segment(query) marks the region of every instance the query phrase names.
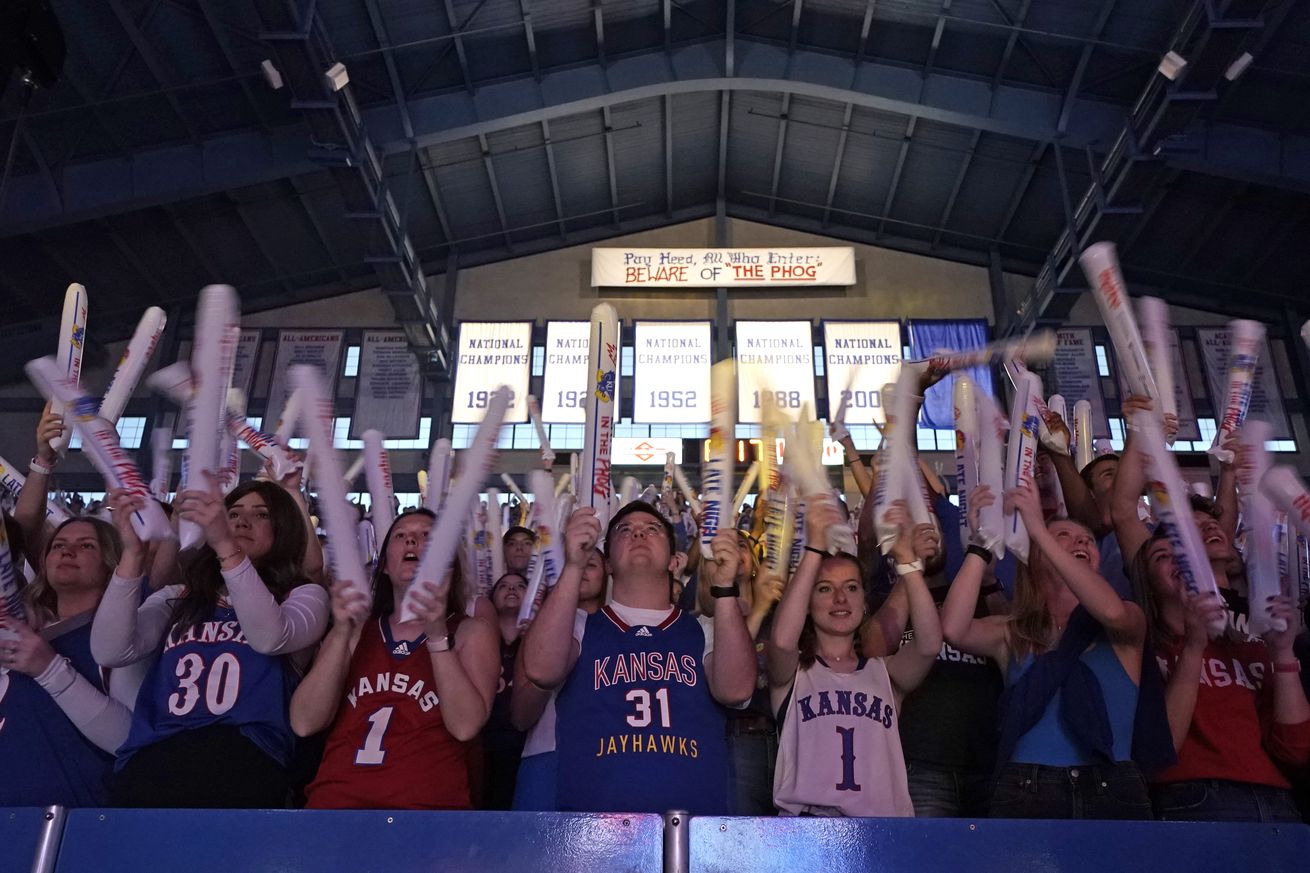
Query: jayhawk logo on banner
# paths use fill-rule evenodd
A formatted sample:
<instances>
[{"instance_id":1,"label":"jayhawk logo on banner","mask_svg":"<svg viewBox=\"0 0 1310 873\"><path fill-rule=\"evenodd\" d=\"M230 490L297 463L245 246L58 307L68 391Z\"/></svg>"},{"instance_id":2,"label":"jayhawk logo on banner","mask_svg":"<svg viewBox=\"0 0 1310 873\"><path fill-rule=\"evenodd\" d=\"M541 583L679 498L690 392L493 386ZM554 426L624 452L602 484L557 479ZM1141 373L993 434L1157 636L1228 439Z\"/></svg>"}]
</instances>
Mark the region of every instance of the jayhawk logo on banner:
<instances>
[{"instance_id":1,"label":"jayhawk logo on banner","mask_svg":"<svg viewBox=\"0 0 1310 873\"><path fill-rule=\"evenodd\" d=\"M599 369L596 374L596 396L602 402L611 402L615 394L615 386L616 372L612 370L607 372Z\"/></svg>"},{"instance_id":2,"label":"jayhawk logo on banner","mask_svg":"<svg viewBox=\"0 0 1310 873\"><path fill-rule=\"evenodd\" d=\"M76 326L73 330L70 339L71 345L79 349L83 347L85 332L85 326Z\"/></svg>"}]
</instances>

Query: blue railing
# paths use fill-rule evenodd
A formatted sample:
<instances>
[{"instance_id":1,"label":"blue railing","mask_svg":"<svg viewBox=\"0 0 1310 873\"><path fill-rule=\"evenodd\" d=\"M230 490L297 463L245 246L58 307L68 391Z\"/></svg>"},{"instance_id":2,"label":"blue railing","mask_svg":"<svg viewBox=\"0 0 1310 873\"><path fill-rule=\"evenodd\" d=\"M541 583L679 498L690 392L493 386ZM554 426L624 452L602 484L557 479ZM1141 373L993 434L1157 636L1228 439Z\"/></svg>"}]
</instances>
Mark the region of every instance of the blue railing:
<instances>
[{"instance_id":1,"label":"blue railing","mask_svg":"<svg viewBox=\"0 0 1310 873\"><path fill-rule=\"evenodd\" d=\"M1282 825L977 820L953 819L689 818L679 815L373 811L38 809L0 809L0 873L139 873L143 871L318 873L337 870L367 873L573 871L700 873L890 871L941 871L1109 873L1116 871L1215 873L1256 870L1262 873L1304 873L1310 864L1310 826Z\"/></svg>"}]
</instances>

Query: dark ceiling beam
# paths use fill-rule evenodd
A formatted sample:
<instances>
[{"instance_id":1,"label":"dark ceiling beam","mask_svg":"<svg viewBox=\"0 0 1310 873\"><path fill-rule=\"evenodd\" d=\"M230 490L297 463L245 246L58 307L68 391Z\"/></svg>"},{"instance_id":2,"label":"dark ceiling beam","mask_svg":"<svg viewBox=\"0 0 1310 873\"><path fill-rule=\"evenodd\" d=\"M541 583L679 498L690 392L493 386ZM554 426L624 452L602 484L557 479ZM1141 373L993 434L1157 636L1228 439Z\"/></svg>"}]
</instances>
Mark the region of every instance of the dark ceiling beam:
<instances>
[{"instance_id":1,"label":"dark ceiling beam","mask_svg":"<svg viewBox=\"0 0 1310 873\"><path fill-rule=\"evenodd\" d=\"M1033 178L1037 171L1049 144L1044 142L1037 144L1033 151L1022 174L1004 214L997 232L998 239L1004 240L1010 226L1017 214L1021 204L1027 193Z\"/></svg>"},{"instance_id":2,"label":"dark ceiling beam","mask_svg":"<svg viewBox=\"0 0 1310 873\"><path fill-rule=\"evenodd\" d=\"M830 218L837 188L845 151L849 137L851 121L854 107L852 103L846 103L844 110L843 119L836 149L824 206L821 226L826 226Z\"/></svg>"},{"instance_id":3,"label":"dark ceiling beam","mask_svg":"<svg viewBox=\"0 0 1310 873\"><path fill-rule=\"evenodd\" d=\"M548 120L542 119L541 126L554 205L558 226L559 234L562 239L567 239L568 234L564 219L564 214L561 190L551 134Z\"/></svg>"},{"instance_id":4,"label":"dark ceiling beam","mask_svg":"<svg viewBox=\"0 0 1310 873\"><path fill-rule=\"evenodd\" d=\"M197 5L201 14L229 68L235 74L240 74L234 51L222 25L213 13L212 0L197 0ZM271 126L254 95L251 89L251 78L242 75L237 81L246 101L259 125L267 132Z\"/></svg>"},{"instance_id":5,"label":"dark ceiling beam","mask_svg":"<svg viewBox=\"0 0 1310 873\"><path fill-rule=\"evenodd\" d=\"M153 305L156 299L166 299L170 296L169 291L157 278L123 236L115 228L110 220L102 219L95 223L109 239L119 253L140 278L141 283L149 287L153 294L144 294L134 290L139 286L133 283L132 301L137 303L143 308Z\"/></svg>"},{"instance_id":6,"label":"dark ceiling beam","mask_svg":"<svg viewBox=\"0 0 1310 873\"><path fill-rule=\"evenodd\" d=\"M241 202L229 194L226 198L244 228L270 269L270 277L279 277L279 283L287 293L291 293L293 289L279 268L274 258L271 247L267 241L256 231Z\"/></svg>"},{"instance_id":7,"label":"dark ceiling beam","mask_svg":"<svg viewBox=\"0 0 1310 873\"><path fill-rule=\"evenodd\" d=\"M592 0L594 31L597 47L597 59L602 68L607 67L603 11L601 0Z\"/></svg>"},{"instance_id":8,"label":"dark ceiling beam","mask_svg":"<svg viewBox=\"0 0 1310 873\"><path fill-rule=\"evenodd\" d=\"M408 103L391 47L391 43L381 14L375 0L363 0L375 40L378 44L382 54L393 96L407 141L414 139L414 129L408 109Z\"/></svg>"},{"instance_id":9,"label":"dark ceiling beam","mask_svg":"<svg viewBox=\"0 0 1310 873\"><path fill-rule=\"evenodd\" d=\"M948 227L953 210L968 173L982 135L982 131L975 131L970 144L961 163L953 186L938 222L939 227L934 236L932 244L933 249L940 244L942 235Z\"/></svg>"},{"instance_id":10,"label":"dark ceiling beam","mask_svg":"<svg viewBox=\"0 0 1310 873\"><path fill-rule=\"evenodd\" d=\"M107 0L110 7L152 76L161 88L166 88L173 83L145 37L120 0ZM201 138L196 129L182 109L180 102L173 91L165 90L164 96L178 117L193 143L200 145Z\"/></svg>"},{"instance_id":11,"label":"dark ceiling beam","mask_svg":"<svg viewBox=\"0 0 1310 873\"><path fill-rule=\"evenodd\" d=\"M503 238L507 249L514 251L514 245L509 232L509 224L496 175L494 164L486 136L479 135L478 142L481 152L484 166L494 203Z\"/></svg>"},{"instance_id":12,"label":"dark ceiling beam","mask_svg":"<svg viewBox=\"0 0 1310 873\"><path fill-rule=\"evenodd\" d=\"M1020 34L1027 9L1027 2L1024 6L1019 18L1013 18L998 0L989 0L991 5L1016 39L1018 44L1027 55L1050 86L1055 87L1058 83L1057 79L1046 67L1038 52L1034 50Z\"/></svg>"},{"instance_id":13,"label":"dark ceiling beam","mask_svg":"<svg viewBox=\"0 0 1310 873\"><path fill-rule=\"evenodd\" d=\"M450 240L453 236L434 169L427 164L424 151L415 146L413 153L416 164L445 239Z\"/></svg>"},{"instance_id":14,"label":"dark ceiling beam","mask_svg":"<svg viewBox=\"0 0 1310 873\"><path fill-rule=\"evenodd\" d=\"M1090 40L1084 44L1067 89L1057 121L1057 130L1061 135L1067 129L1074 103L1096 44L1102 35L1105 27L1114 9L1117 0L1105 0L1102 4L1090 35Z\"/></svg>"},{"instance_id":15,"label":"dark ceiling beam","mask_svg":"<svg viewBox=\"0 0 1310 873\"><path fill-rule=\"evenodd\" d=\"M889 188L883 204L882 215L887 217L891 214L915 131L918 119L912 115L907 120L905 132L901 141ZM944 34L945 14L949 12L953 0L942 0L937 14L928 54L921 74L917 102L922 104L928 83L934 68L936 56ZM885 230L885 218L879 222L875 239L880 238Z\"/></svg>"},{"instance_id":16,"label":"dark ceiling beam","mask_svg":"<svg viewBox=\"0 0 1310 873\"><path fill-rule=\"evenodd\" d=\"M619 220L619 202L618 181L615 163L615 155L613 141L613 122L610 108L607 106L602 108L602 116L606 157L607 176L611 208L613 212L613 221L617 224Z\"/></svg>"},{"instance_id":17,"label":"dark ceiling beam","mask_svg":"<svg viewBox=\"0 0 1310 873\"><path fill-rule=\"evenodd\" d=\"M306 219L341 281L348 282L349 278L338 256L336 247L332 244L327 235L317 212L309 201L303 182L294 177L288 180L288 184Z\"/></svg>"},{"instance_id":18,"label":"dark ceiling beam","mask_svg":"<svg viewBox=\"0 0 1310 873\"><path fill-rule=\"evenodd\" d=\"M672 19L672 0L662 0L662 17L664 50L666 55L671 55L672 49L672 35L671 31Z\"/></svg>"},{"instance_id":19,"label":"dark ceiling beam","mask_svg":"<svg viewBox=\"0 0 1310 873\"><path fill-rule=\"evenodd\" d=\"M661 49L634 56L612 70L610 82L599 67L543 72L540 84L529 75L480 90L477 102L462 91L408 100L417 145L425 147L594 111L603 107L680 94L742 90L785 93L910 116L1044 143L1053 140L1065 93L1000 85L993 96L990 83L935 69L918 102L920 78L914 71L869 60L860 64L853 77L848 65L834 65L830 57L797 49L794 79L780 78L787 65L786 48L751 42L743 70L736 70L735 37L675 50L673 64ZM200 147L184 144L136 151L132 158L79 161L61 168L65 178L63 206L54 200L37 174L14 176L0 226L2 236L276 180L318 168L305 156L303 127L291 123L267 133L248 131L213 134ZM1111 141L1122 125L1122 107L1083 96L1077 96L1064 144L1072 149ZM361 111L372 141L386 154L399 154L413 148L392 105L384 104ZM1300 165L1295 156L1310 153L1310 137L1288 137L1284 143L1289 173ZM1225 160L1242 160L1239 151L1225 149ZM1210 137L1218 138L1221 126L1211 127ZM1262 132L1239 129L1257 138Z\"/></svg>"},{"instance_id":20,"label":"dark ceiling beam","mask_svg":"<svg viewBox=\"0 0 1310 873\"><path fill-rule=\"evenodd\" d=\"M529 7L529 0L520 0L520 9L523 25L525 39L529 53L530 63L534 79L540 82L541 74L537 50L535 32Z\"/></svg>"},{"instance_id":21,"label":"dark ceiling beam","mask_svg":"<svg viewBox=\"0 0 1310 873\"><path fill-rule=\"evenodd\" d=\"M453 38L453 43L463 78L466 92L470 95L474 92L473 80L470 71L466 50L461 33L461 26L457 19L452 0L443 0L444 8L449 28Z\"/></svg>"},{"instance_id":22,"label":"dark ceiling beam","mask_svg":"<svg viewBox=\"0 0 1310 873\"><path fill-rule=\"evenodd\" d=\"M791 94L784 94L783 97L776 138L775 152L771 180L769 208L769 212L772 216L776 209L776 199L778 191L784 156L791 98Z\"/></svg>"},{"instance_id":23,"label":"dark ceiling beam","mask_svg":"<svg viewBox=\"0 0 1310 873\"><path fill-rule=\"evenodd\" d=\"M727 168L731 104L731 91L725 87L720 90L720 113L718 135L718 151L716 192L717 214L721 217L726 200ZM728 0L725 12L725 38L723 42L723 59L722 70L724 83L732 83L736 72L736 0ZM784 66L789 63L790 59L784 59Z\"/></svg>"},{"instance_id":24,"label":"dark ceiling beam","mask_svg":"<svg viewBox=\"0 0 1310 873\"><path fill-rule=\"evenodd\" d=\"M664 163L666 206L666 212L671 218L674 207L674 168L673 145L673 112L671 95L663 95L662 100L664 136Z\"/></svg>"},{"instance_id":25,"label":"dark ceiling beam","mask_svg":"<svg viewBox=\"0 0 1310 873\"><path fill-rule=\"evenodd\" d=\"M219 283L223 281L223 272L219 270L216 264L202 245L198 237L185 223L182 217L172 205L164 205L163 209L169 218L173 227L182 238L188 249L204 271L209 284Z\"/></svg>"},{"instance_id":26,"label":"dark ceiling beam","mask_svg":"<svg viewBox=\"0 0 1310 873\"><path fill-rule=\"evenodd\" d=\"M994 95L1003 82L1006 71L1014 49L1018 42L1020 31L1024 25L1032 0L1023 0L1015 19L1015 24L1008 33L1005 46L992 81L992 91Z\"/></svg>"}]
</instances>

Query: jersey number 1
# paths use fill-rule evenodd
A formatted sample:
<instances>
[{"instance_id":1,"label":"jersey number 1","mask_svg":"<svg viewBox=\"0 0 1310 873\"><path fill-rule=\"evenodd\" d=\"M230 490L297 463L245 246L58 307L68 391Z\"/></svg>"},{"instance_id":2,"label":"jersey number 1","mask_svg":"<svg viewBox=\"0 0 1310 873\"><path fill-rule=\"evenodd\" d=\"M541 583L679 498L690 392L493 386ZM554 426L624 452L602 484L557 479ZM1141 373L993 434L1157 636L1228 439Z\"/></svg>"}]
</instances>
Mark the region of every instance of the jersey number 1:
<instances>
[{"instance_id":1,"label":"jersey number 1","mask_svg":"<svg viewBox=\"0 0 1310 873\"><path fill-rule=\"evenodd\" d=\"M382 741L392 715L394 707L386 706L375 711L368 719L371 726L363 745L355 754L355 765L381 765L384 761L387 752L382 747Z\"/></svg>"},{"instance_id":2,"label":"jersey number 1","mask_svg":"<svg viewBox=\"0 0 1310 873\"><path fill-rule=\"evenodd\" d=\"M851 727L835 727L837 733L841 736L842 746L842 781L836 784L835 788L839 791L861 791L861 786L855 780L855 755L854 750L855 728Z\"/></svg>"}]
</instances>

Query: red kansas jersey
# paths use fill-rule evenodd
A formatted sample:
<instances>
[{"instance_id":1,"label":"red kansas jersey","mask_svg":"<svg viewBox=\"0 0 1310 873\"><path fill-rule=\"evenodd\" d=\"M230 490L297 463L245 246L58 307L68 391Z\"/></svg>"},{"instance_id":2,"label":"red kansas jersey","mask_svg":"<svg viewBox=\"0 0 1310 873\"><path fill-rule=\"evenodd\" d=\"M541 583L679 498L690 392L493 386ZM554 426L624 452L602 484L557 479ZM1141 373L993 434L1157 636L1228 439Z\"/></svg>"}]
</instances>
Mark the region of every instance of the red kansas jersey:
<instances>
[{"instance_id":1,"label":"red kansas jersey","mask_svg":"<svg viewBox=\"0 0 1310 873\"><path fill-rule=\"evenodd\" d=\"M325 809L470 809L468 762L470 744L455 739L445 727L424 637L413 641L393 641L386 618L366 624L352 657L346 694L335 719L316 778L307 789L307 807Z\"/></svg>"}]
</instances>

